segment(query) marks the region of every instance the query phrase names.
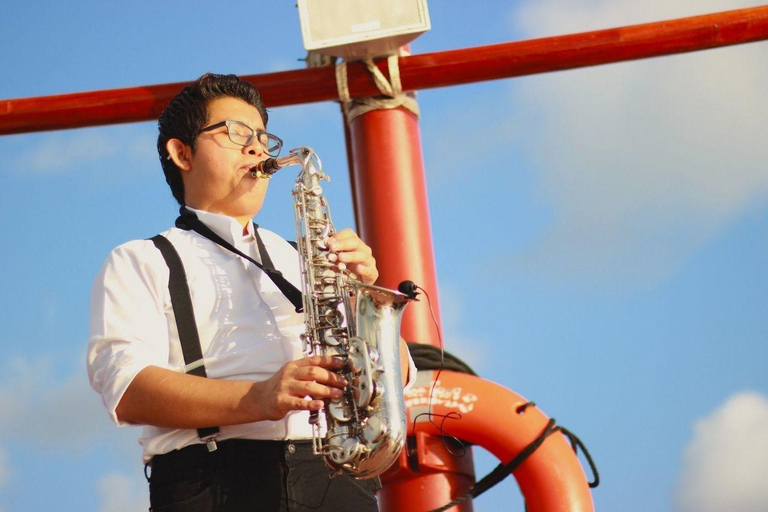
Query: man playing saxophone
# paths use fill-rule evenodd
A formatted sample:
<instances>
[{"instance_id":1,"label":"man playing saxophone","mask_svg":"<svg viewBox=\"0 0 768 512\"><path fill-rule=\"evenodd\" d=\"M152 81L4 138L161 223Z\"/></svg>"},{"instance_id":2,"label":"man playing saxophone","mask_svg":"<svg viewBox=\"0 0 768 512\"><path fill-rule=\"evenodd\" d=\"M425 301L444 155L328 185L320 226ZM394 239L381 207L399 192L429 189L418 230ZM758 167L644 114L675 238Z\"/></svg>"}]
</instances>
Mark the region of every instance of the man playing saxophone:
<instances>
[{"instance_id":1,"label":"man playing saxophone","mask_svg":"<svg viewBox=\"0 0 768 512\"><path fill-rule=\"evenodd\" d=\"M251 222L262 207L269 180L251 175L253 168L280 150L281 140L266 132L268 115L256 88L232 75L204 75L172 100L159 119L158 151L167 182L182 211L175 227L161 234L172 247L162 250L159 240L134 240L112 250L94 283L87 363L92 387L100 394L112 420L119 425L144 425L140 442L149 482L152 511L325 511L377 511L372 480L355 480L343 475L332 479L323 459L312 454L310 412L322 409L325 399L339 398L349 383L339 373L345 363L339 358L327 356L304 357L301 335L305 326L288 289L302 286L296 250L287 241ZM379 275L370 249L352 230L344 229L330 238L328 248L362 283L373 284ZM176 254L187 289L187 316L168 285L174 282L172 259L164 250ZM414 377L415 370L404 344L401 348L401 375ZM185 345L191 331L201 355L189 358L190 348Z\"/></svg>"}]
</instances>

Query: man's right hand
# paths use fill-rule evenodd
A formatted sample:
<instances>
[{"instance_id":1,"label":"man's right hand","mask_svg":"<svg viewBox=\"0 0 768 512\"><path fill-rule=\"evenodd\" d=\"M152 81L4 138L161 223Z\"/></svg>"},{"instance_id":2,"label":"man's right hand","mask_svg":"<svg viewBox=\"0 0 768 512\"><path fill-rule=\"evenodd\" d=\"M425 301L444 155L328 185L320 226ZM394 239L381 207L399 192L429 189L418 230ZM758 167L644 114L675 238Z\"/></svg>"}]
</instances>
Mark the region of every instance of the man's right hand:
<instances>
[{"instance_id":1,"label":"man's right hand","mask_svg":"<svg viewBox=\"0 0 768 512\"><path fill-rule=\"evenodd\" d=\"M287 363L269 379L259 382L211 379L180 373L154 366L146 367L137 374L125 392L116 410L117 417L124 422L179 429L202 428L213 425L222 426L247 423L266 420L280 420L293 410L305 410L316 411L323 407L322 399L340 396L347 380L335 372L344 366L339 359L329 356L314 356Z\"/></svg>"},{"instance_id":2,"label":"man's right hand","mask_svg":"<svg viewBox=\"0 0 768 512\"><path fill-rule=\"evenodd\" d=\"M335 372L343 368L343 360L330 356L313 356L287 363L268 380L254 385L253 392L257 394L255 403L267 420L279 420L285 417L290 411L297 410L317 411L323 407L323 398L337 398L342 396L342 390L347 384L347 379Z\"/></svg>"}]
</instances>

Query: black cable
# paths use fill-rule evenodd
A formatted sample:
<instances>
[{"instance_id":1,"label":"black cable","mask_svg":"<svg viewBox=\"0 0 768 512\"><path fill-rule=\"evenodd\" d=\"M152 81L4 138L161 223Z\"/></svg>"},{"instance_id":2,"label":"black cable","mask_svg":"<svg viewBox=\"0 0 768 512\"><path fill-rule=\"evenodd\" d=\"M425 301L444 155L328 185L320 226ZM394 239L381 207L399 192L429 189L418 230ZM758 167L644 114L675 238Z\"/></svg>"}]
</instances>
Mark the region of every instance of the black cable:
<instances>
[{"instance_id":1,"label":"black cable","mask_svg":"<svg viewBox=\"0 0 768 512\"><path fill-rule=\"evenodd\" d=\"M437 371L431 386L428 401L427 412L416 415L413 420L413 432L415 432L417 420L422 416L427 416L428 420L439 432L444 447L449 454L456 457L464 456L466 449L465 443L457 437L445 434L443 425L447 419L461 419L461 414L454 412L444 415L432 413L432 402L434 391L440 375L445 367L445 356L449 354L445 353L442 336L433 309L430 296L425 289L409 281L408 283L411 288L410 293L414 299L417 295L415 290L421 290L427 299L427 303L438 337L439 348L424 344L408 344L409 352L413 349L419 354L418 359L410 352L418 371L419 370L436 369ZM470 367L454 356L450 355L451 361L451 369L462 365L471 371ZM457 452L447 443L448 439L452 439L461 450ZM435 417L441 417L440 425L437 425L433 419Z\"/></svg>"},{"instance_id":2,"label":"black cable","mask_svg":"<svg viewBox=\"0 0 768 512\"><path fill-rule=\"evenodd\" d=\"M568 438L575 453L578 453L578 449L581 449L590 467L590 469L594 477L593 481L588 483L590 488L595 488L599 486L600 480L599 474L595 463L586 447L580 439L580 438L564 427L557 427Z\"/></svg>"}]
</instances>

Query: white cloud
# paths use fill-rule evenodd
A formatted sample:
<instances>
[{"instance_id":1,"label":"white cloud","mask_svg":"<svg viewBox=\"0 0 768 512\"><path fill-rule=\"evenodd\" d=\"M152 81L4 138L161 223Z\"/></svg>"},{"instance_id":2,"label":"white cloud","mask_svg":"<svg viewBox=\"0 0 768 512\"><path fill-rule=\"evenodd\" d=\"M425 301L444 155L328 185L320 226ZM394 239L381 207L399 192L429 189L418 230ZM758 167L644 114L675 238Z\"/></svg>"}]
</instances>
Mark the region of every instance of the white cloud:
<instances>
[{"instance_id":1,"label":"white cloud","mask_svg":"<svg viewBox=\"0 0 768 512\"><path fill-rule=\"evenodd\" d=\"M92 127L73 130L28 134L11 144L4 160L0 163L0 167L17 176L28 176L49 178L63 175L82 174L115 181L120 179L114 169L127 167L131 169L131 173L145 172L149 169L156 173L159 167L156 149L156 128L133 124L101 127Z\"/></svg>"},{"instance_id":2,"label":"white cloud","mask_svg":"<svg viewBox=\"0 0 768 512\"><path fill-rule=\"evenodd\" d=\"M120 473L110 473L101 478L98 484L98 494L100 499L99 512L136 512L148 510L149 504L147 485L142 476L138 477L130 477Z\"/></svg>"},{"instance_id":3,"label":"white cloud","mask_svg":"<svg viewBox=\"0 0 768 512\"><path fill-rule=\"evenodd\" d=\"M509 15L512 26L532 37L559 35L632 25L707 14L762 5L760 0L700 0L693 2L682 0L634 2L626 0L611 1L599 0L574 0L566 3L561 0L542 0L523 3Z\"/></svg>"},{"instance_id":4,"label":"white cloud","mask_svg":"<svg viewBox=\"0 0 768 512\"><path fill-rule=\"evenodd\" d=\"M28 169L34 172L42 174L57 174L81 165L87 164L111 157L116 154L118 147L115 142L110 140L101 133L91 130L79 130L65 134L46 137L42 143L24 156Z\"/></svg>"},{"instance_id":5,"label":"white cloud","mask_svg":"<svg viewBox=\"0 0 768 512\"><path fill-rule=\"evenodd\" d=\"M297 58L293 60L285 59L278 59L272 58L266 65L266 73L281 72L291 70L302 69L306 67L306 63ZM304 59L304 55L300 58Z\"/></svg>"},{"instance_id":6,"label":"white cloud","mask_svg":"<svg viewBox=\"0 0 768 512\"><path fill-rule=\"evenodd\" d=\"M311 137L311 133L320 130L328 130L328 122L334 123L334 130L343 128L341 111L337 104L330 102L314 103L280 107L279 115L274 114L274 110L268 109L270 113L269 131L275 130L284 133L290 133L294 138L299 134ZM292 146L309 143L306 141L284 141Z\"/></svg>"},{"instance_id":7,"label":"white cloud","mask_svg":"<svg viewBox=\"0 0 768 512\"><path fill-rule=\"evenodd\" d=\"M157 149L157 132L153 129L136 133L129 137L125 144L126 150L126 156L141 162L145 163L153 170L158 170L160 167Z\"/></svg>"},{"instance_id":8,"label":"white cloud","mask_svg":"<svg viewBox=\"0 0 768 512\"><path fill-rule=\"evenodd\" d=\"M768 487L765 482L768 471L768 399L763 395L751 392L744 392L733 396L709 416L696 423L692 438L685 450L680 478L677 485L676 512L717 512L728 510L743 512L764 512L768 506Z\"/></svg>"},{"instance_id":9,"label":"white cloud","mask_svg":"<svg viewBox=\"0 0 768 512\"><path fill-rule=\"evenodd\" d=\"M768 206L768 177L764 162L768 161L768 147L763 139L768 129L768 107L762 94L768 85L768 46L758 43L750 45L518 79L510 106L503 107L528 134L518 142L538 169L538 190L552 207L553 221L536 242L519 253L512 263L522 273L561 282L573 279L604 285L623 279L652 284L673 272L686 258L745 214ZM628 0L600 0L571 3L531 0L512 13L518 28L533 27L552 35L743 7L754 3L721 0L695 3L661 0L639 3ZM639 8L652 14L641 18Z\"/></svg>"},{"instance_id":10,"label":"white cloud","mask_svg":"<svg viewBox=\"0 0 768 512\"><path fill-rule=\"evenodd\" d=\"M56 453L80 453L101 444L108 446L117 453L139 459L140 449L137 444L138 429L119 429L110 422L97 394L89 386L84 366L76 365L74 373L63 378L55 377L53 361L47 358L33 360L17 357L6 364L2 372L5 378L0 384L0 435L6 440L20 441Z\"/></svg>"},{"instance_id":11,"label":"white cloud","mask_svg":"<svg viewBox=\"0 0 768 512\"><path fill-rule=\"evenodd\" d=\"M84 364L75 364L71 372L60 377L65 361L55 361L50 357L34 359L16 356L0 366L0 438L5 443L12 443L28 453L54 457L64 455L70 466L77 467L94 454L112 464L124 465L125 461L132 461L128 466L140 468L141 449L137 442L140 433L138 428L119 428L110 422L97 394L88 385ZM99 512L134 512L145 511L149 508L147 484L139 469L129 477L116 473L110 473L101 478L94 490L100 499ZM13 475L12 466L2 446L0 446L0 491ZM86 360L82 354L78 361Z\"/></svg>"},{"instance_id":12,"label":"white cloud","mask_svg":"<svg viewBox=\"0 0 768 512\"><path fill-rule=\"evenodd\" d=\"M465 362L479 375L484 375L487 364L490 344L465 331L466 320L463 313L466 309L462 302L462 295L446 286L440 288L440 299L441 321L443 329L443 342L445 350Z\"/></svg>"}]
</instances>

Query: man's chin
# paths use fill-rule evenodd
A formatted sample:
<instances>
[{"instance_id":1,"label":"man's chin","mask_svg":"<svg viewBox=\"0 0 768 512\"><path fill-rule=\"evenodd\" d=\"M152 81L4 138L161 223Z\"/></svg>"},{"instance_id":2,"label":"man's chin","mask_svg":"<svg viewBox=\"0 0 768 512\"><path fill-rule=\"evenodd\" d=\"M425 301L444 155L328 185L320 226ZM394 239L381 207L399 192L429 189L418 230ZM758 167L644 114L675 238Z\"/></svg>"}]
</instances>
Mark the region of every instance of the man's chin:
<instances>
[{"instance_id":1,"label":"man's chin","mask_svg":"<svg viewBox=\"0 0 768 512\"><path fill-rule=\"evenodd\" d=\"M232 217L240 218L244 217L251 218L255 217L260 210L263 204L263 196L258 198L252 197L242 197L237 201L232 203L225 208L226 214Z\"/></svg>"}]
</instances>

